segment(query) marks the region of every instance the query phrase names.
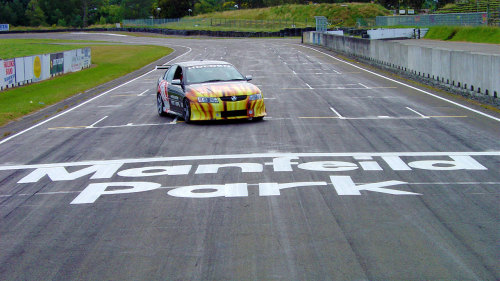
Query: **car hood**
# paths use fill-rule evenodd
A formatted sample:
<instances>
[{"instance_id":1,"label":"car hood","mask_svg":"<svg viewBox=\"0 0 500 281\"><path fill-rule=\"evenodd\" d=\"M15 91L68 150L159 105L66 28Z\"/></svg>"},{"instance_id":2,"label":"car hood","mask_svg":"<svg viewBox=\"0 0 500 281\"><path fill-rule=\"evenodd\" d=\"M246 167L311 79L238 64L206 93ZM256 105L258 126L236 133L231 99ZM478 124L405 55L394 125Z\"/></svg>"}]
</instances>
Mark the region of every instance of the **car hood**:
<instances>
[{"instance_id":1,"label":"car hood","mask_svg":"<svg viewBox=\"0 0 500 281\"><path fill-rule=\"evenodd\" d=\"M188 85L186 88L186 97L213 97L234 96L247 95L257 94L261 93L258 87L250 83L246 82L223 82L219 83L211 83Z\"/></svg>"}]
</instances>

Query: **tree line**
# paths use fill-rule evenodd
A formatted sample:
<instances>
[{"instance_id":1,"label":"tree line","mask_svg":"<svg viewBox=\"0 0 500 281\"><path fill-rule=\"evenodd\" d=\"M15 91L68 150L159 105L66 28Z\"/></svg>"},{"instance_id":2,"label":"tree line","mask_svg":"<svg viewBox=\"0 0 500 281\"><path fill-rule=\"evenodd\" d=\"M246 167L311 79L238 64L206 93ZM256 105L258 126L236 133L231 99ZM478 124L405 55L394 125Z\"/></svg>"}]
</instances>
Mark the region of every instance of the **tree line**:
<instances>
[{"instance_id":1,"label":"tree line","mask_svg":"<svg viewBox=\"0 0 500 281\"><path fill-rule=\"evenodd\" d=\"M75 27L85 27L90 25L116 23L120 22L124 19L155 18L178 18L191 15L236 9L260 8L288 4L309 4L313 2L301 0L0 0L0 23L6 23L16 26L52 26ZM434 2L441 6L454 0L376 0L375 2L380 4L389 9L398 9L402 4L418 10L427 2ZM334 3L349 2L343 0L318 0L313 3ZM355 2L372 2L369 0L358 0Z\"/></svg>"}]
</instances>

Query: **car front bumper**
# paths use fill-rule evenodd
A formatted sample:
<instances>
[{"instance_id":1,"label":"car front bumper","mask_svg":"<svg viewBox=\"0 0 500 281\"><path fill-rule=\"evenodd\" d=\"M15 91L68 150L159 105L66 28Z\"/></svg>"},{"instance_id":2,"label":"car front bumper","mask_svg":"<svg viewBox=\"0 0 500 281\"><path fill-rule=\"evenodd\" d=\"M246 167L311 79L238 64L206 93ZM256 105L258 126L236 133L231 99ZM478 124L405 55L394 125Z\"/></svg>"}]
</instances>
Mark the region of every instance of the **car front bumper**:
<instances>
[{"instance_id":1,"label":"car front bumper","mask_svg":"<svg viewBox=\"0 0 500 281\"><path fill-rule=\"evenodd\" d=\"M212 120L241 119L266 116L266 111L263 99L251 101L248 98L241 101L229 102L221 101L218 103L201 103L191 100L191 121Z\"/></svg>"}]
</instances>

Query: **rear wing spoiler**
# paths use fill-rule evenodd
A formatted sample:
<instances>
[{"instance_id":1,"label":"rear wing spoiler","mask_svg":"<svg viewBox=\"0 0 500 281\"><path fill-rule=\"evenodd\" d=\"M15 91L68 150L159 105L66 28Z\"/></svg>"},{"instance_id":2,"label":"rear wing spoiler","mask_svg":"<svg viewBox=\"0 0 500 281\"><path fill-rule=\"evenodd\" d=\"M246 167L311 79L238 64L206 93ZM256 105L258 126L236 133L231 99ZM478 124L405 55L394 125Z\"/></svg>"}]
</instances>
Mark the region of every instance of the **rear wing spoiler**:
<instances>
[{"instance_id":1,"label":"rear wing spoiler","mask_svg":"<svg viewBox=\"0 0 500 281\"><path fill-rule=\"evenodd\" d=\"M170 65L157 65L155 69L156 70L161 69L166 70L170 68L172 66Z\"/></svg>"}]
</instances>

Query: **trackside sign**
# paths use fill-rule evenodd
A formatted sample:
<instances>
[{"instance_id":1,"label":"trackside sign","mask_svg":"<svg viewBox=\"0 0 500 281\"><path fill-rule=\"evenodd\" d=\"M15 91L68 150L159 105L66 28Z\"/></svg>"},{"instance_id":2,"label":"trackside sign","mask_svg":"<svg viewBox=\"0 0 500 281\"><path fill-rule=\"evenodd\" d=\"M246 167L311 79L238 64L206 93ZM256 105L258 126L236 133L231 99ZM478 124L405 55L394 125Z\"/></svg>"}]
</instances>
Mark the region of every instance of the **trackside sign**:
<instances>
[{"instance_id":1,"label":"trackside sign","mask_svg":"<svg viewBox=\"0 0 500 281\"><path fill-rule=\"evenodd\" d=\"M0 181L2 177L2 171L21 170L16 180L18 184L56 184L60 182L69 187L74 183L72 190L81 189L70 204L91 204L106 196L147 192L161 190L169 196L185 198L244 197L249 196L249 188L257 188L260 197L278 196L286 189L323 186L329 188L340 196L359 196L373 192L390 195L418 196L423 194L408 190L408 182L400 179L415 172L433 172L485 171L489 169L475 158L500 156L500 152L473 152L469 153L455 152L431 153L273 153L149 158L28 165L0 166ZM258 182L233 181L213 184L202 180L202 184L195 184L196 180L208 175L227 174L228 170L237 179L241 179L244 174L264 174ZM376 175L378 179L387 174L386 179L360 183L348 173ZM165 183L174 178L189 185L165 186ZM272 178L289 174L294 181L283 182Z\"/></svg>"}]
</instances>

